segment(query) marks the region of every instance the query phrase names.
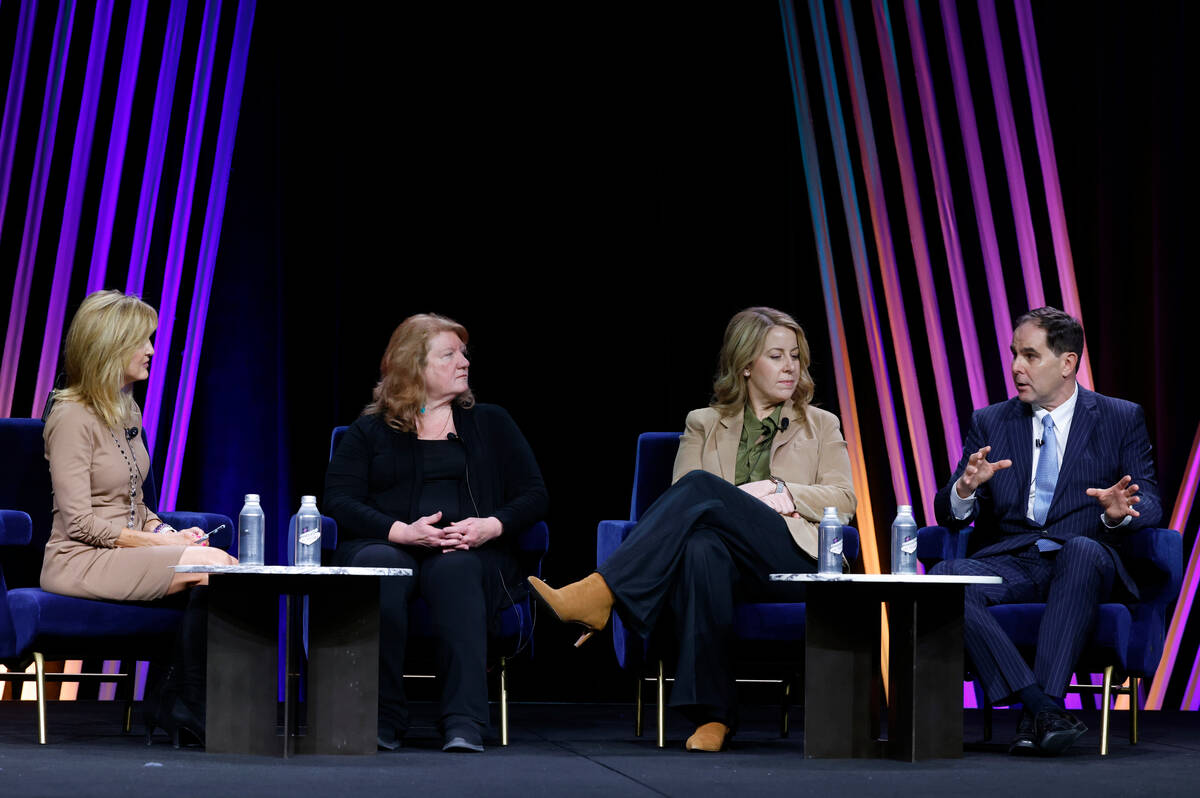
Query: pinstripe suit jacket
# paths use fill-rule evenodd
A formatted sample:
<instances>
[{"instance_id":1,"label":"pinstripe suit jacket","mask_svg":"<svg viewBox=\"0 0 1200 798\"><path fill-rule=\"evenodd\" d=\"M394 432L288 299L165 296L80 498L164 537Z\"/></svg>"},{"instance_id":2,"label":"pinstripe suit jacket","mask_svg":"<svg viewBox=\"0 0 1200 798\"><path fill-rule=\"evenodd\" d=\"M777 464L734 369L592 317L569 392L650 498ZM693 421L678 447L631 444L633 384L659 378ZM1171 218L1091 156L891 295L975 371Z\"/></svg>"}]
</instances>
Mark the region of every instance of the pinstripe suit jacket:
<instances>
[{"instance_id":1,"label":"pinstripe suit jacket","mask_svg":"<svg viewBox=\"0 0 1200 798\"><path fill-rule=\"evenodd\" d=\"M968 540L968 555L975 557L1015 552L1043 537L1062 542L1080 535L1098 540L1112 553L1120 580L1134 597L1138 591L1120 556L1121 544L1131 530L1159 525L1162 514L1149 439L1141 406L1130 402L1109 397L1078 387L1079 394L1054 495L1043 528L1026 518L1029 486L1032 479L1033 412L1031 406L1014 398L974 411L962 457L949 482L936 494L935 510L939 523L954 529L975 521L975 527ZM949 493L967 466L969 455L991 444L990 462L1010 458L1014 464L977 489L974 517L960 522L952 516ZM1091 487L1108 488L1127 473L1140 488L1139 516L1123 527L1111 531L1102 523L1100 503L1085 493Z\"/></svg>"}]
</instances>

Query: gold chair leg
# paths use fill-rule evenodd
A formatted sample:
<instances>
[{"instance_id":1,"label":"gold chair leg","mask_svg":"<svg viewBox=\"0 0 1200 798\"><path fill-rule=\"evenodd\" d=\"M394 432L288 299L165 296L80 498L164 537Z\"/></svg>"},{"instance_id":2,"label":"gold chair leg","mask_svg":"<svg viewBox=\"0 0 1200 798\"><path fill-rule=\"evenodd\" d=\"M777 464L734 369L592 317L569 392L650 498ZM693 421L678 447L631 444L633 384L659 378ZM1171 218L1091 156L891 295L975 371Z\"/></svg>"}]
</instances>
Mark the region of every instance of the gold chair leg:
<instances>
[{"instance_id":1,"label":"gold chair leg","mask_svg":"<svg viewBox=\"0 0 1200 798\"><path fill-rule=\"evenodd\" d=\"M1108 752L1109 730L1111 705L1112 685L1113 665L1105 666L1103 673L1101 731L1101 745L1100 752L1101 756L1106 756Z\"/></svg>"},{"instance_id":2,"label":"gold chair leg","mask_svg":"<svg viewBox=\"0 0 1200 798\"><path fill-rule=\"evenodd\" d=\"M789 734L789 715L792 683L790 679L785 679L783 686L783 694L781 724L781 737L787 738Z\"/></svg>"},{"instance_id":3,"label":"gold chair leg","mask_svg":"<svg viewBox=\"0 0 1200 798\"><path fill-rule=\"evenodd\" d=\"M657 687L657 748L665 748L665 674L663 661L659 659L658 664Z\"/></svg>"},{"instance_id":4,"label":"gold chair leg","mask_svg":"<svg viewBox=\"0 0 1200 798\"><path fill-rule=\"evenodd\" d=\"M636 675L635 719L635 736L640 738L643 734L643 717L644 707L643 684L644 680L643 675L639 669Z\"/></svg>"},{"instance_id":5,"label":"gold chair leg","mask_svg":"<svg viewBox=\"0 0 1200 798\"><path fill-rule=\"evenodd\" d=\"M123 717L123 732L129 734L132 729L132 720L133 704L132 700L127 700L125 703Z\"/></svg>"},{"instance_id":6,"label":"gold chair leg","mask_svg":"<svg viewBox=\"0 0 1200 798\"><path fill-rule=\"evenodd\" d=\"M507 678L507 659L501 656L500 661L500 708L501 730L501 746L508 746L508 723Z\"/></svg>"},{"instance_id":7,"label":"gold chair leg","mask_svg":"<svg viewBox=\"0 0 1200 798\"><path fill-rule=\"evenodd\" d=\"M1140 677L1131 676L1129 679L1130 715L1130 744L1136 744L1139 742L1139 713L1140 691Z\"/></svg>"},{"instance_id":8,"label":"gold chair leg","mask_svg":"<svg viewBox=\"0 0 1200 798\"><path fill-rule=\"evenodd\" d=\"M38 743L44 746L47 742L46 721L45 664L43 655L35 651L34 656L37 712L38 720Z\"/></svg>"}]
</instances>

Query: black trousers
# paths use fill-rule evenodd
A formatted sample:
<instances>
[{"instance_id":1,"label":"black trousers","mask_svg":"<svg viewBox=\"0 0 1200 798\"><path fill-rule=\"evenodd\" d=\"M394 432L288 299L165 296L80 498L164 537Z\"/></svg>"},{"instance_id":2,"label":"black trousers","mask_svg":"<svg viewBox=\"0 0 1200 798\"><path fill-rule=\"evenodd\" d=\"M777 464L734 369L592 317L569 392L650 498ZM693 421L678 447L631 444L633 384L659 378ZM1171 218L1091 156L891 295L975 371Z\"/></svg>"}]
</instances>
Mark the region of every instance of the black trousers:
<instances>
[{"instance_id":1,"label":"black trousers","mask_svg":"<svg viewBox=\"0 0 1200 798\"><path fill-rule=\"evenodd\" d=\"M408 636L409 606L418 591L429 607L435 640L437 672L441 687L440 724L443 730L466 721L486 728L489 718L486 662L489 626L501 609L509 603L509 586L502 575L516 570L511 554L494 547L444 553L438 550L402 546L384 541L358 539L349 541L338 547L336 559L338 565L381 567L412 568L414 576L410 579L381 580L380 611L380 692L379 725L402 734L409 728L409 714L403 679Z\"/></svg>"},{"instance_id":2,"label":"black trousers","mask_svg":"<svg viewBox=\"0 0 1200 798\"><path fill-rule=\"evenodd\" d=\"M1100 544L1086 536L1068 539L1060 551L1043 554L1033 546L1016 553L943 561L931 568L931 574L998 575L1005 581L998 585L968 585L965 591L964 644L989 702L998 703L1035 683L1048 695L1063 698L1073 670L1097 620L1099 604L1112 596L1116 570L1110 553ZM1034 666L1032 670L987 608L998 603L1047 603L1039 629Z\"/></svg>"},{"instance_id":3,"label":"black trousers","mask_svg":"<svg viewBox=\"0 0 1200 798\"><path fill-rule=\"evenodd\" d=\"M670 703L696 723L717 721L736 726L736 690L732 671L734 599L803 600L803 586L793 583L771 583L770 572L814 572L816 565L794 542L782 517L758 499L709 472L692 471L671 487L652 505L614 554L598 570L615 596L617 608L626 624L646 638L654 631L664 610L674 619L674 632L679 651Z\"/></svg>"}]
</instances>

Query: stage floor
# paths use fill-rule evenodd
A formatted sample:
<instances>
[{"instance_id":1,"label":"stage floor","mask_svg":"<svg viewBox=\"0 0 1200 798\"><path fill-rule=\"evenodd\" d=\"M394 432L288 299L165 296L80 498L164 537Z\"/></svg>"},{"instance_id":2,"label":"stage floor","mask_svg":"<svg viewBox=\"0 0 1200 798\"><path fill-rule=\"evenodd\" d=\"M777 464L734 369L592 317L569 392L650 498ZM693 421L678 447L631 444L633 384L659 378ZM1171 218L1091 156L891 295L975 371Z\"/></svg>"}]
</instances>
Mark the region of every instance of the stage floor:
<instances>
[{"instance_id":1,"label":"stage floor","mask_svg":"<svg viewBox=\"0 0 1200 798\"><path fill-rule=\"evenodd\" d=\"M1016 759L1003 753L1016 716L1003 711L996 712L996 745L981 746L981 714L966 710L967 751L963 758L911 764L888 761L824 761L803 759L803 710L792 711L793 733L787 738L779 737L777 710L766 706L744 707L742 726L729 751L718 755L686 753L681 746L690 730L680 717L669 718L667 749L656 749L651 728L643 739L632 736L631 706L583 704L512 704L509 747L501 748L493 730L483 755L441 753L432 704L414 705L415 726L401 751L364 757L297 757L288 760L174 750L160 733L150 748L139 734L125 735L119 731L119 705L107 702L54 703L49 710L50 745L37 746L32 702L0 702L0 790L4 795L143 798L164 795L315 797L388 793L392 795L551 796L847 795L998 796L1036 795L1087 796L1193 796L1200 793L1200 713L1158 712L1143 714L1143 741L1135 747L1128 743L1125 713L1119 715L1108 758L1099 758L1098 712L1081 713L1090 730L1080 743L1058 759Z\"/></svg>"}]
</instances>

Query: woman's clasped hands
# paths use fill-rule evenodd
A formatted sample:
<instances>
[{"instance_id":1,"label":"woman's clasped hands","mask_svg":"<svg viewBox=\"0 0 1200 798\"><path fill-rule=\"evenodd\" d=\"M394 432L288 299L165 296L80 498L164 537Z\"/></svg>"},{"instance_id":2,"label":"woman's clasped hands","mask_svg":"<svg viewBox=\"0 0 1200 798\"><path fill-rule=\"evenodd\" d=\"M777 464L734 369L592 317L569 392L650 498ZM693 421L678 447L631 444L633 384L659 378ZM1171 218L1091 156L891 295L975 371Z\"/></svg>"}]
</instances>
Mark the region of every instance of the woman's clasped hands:
<instances>
[{"instance_id":1,"label":"woman's clasped hands","mask_svg":"<svg viewBox=\"0 0 1200 798\"><path fill-rule=\"evenodd\" d=\"M443 515L440 511L431 515L422 517L410 524L394 523L387 538L394 543L432 548L441 548L444 552L477 548L502 533L502 524L496 517L481 518L471 517L450 524L443 528L435 526L441 519Z\"/></svg>"}]
</instances>

